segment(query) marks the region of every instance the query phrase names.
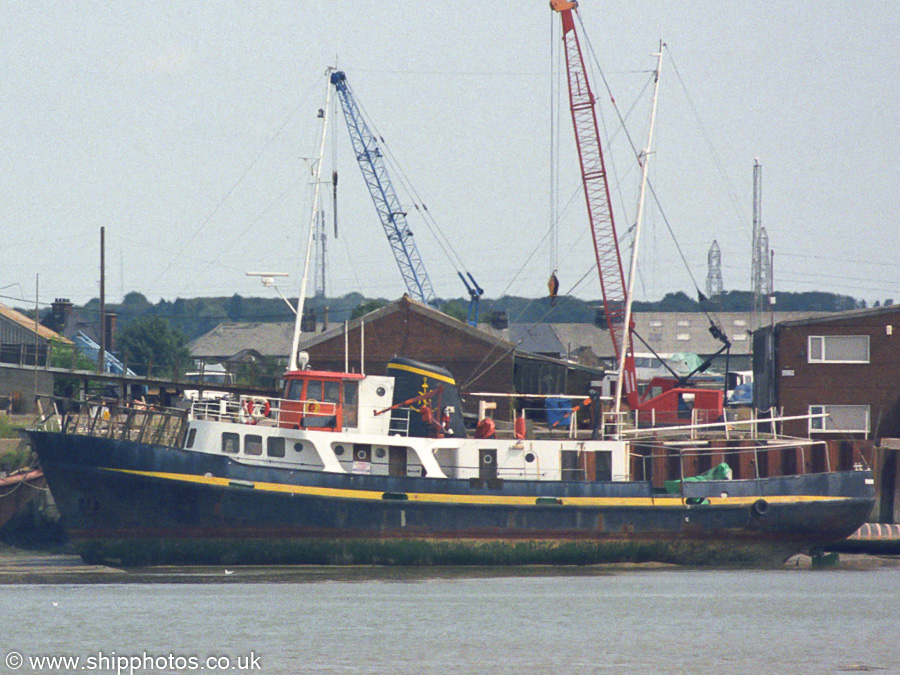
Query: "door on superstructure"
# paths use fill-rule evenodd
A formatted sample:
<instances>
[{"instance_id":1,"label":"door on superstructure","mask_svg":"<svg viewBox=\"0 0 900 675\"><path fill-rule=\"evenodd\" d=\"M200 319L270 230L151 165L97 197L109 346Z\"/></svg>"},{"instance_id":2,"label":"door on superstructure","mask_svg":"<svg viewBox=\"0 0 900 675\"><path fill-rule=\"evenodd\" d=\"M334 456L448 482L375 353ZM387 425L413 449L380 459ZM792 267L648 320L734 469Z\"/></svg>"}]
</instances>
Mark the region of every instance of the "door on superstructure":
<instances>
[{"instance_id":1,"label":"door on superstructure","mask_svg":"<svg viewBox=\"0 0 900 675\"><path fill-rule=\"evenodd\" d=\"M578 450L560 450L560 457L561 479L565 481L571 481L584 480L585 471L581 464L580 458L580 454Z\"/></svg>"},{"instance_id":2,"label":"door on superstructure","mask_svg":"<svg viewBox=\"0 0 900 675\"><path fill-rule=\"evenodd\" d=\"M493 479L497 477L497 450L481 448L479 451L479 478L484 479Z\"/></svg>"},{"instance_id":3,"label":"door on superstructure","mask_svg":"<svg viewBox=\"0 0 900 675\"><path fill-rule=\"evenodd\" d=\"M404 447L389 447L389 452L388 456L389 464L389 475L401 477L407 475L407 449Z\"/></svg>"}]
</instances>

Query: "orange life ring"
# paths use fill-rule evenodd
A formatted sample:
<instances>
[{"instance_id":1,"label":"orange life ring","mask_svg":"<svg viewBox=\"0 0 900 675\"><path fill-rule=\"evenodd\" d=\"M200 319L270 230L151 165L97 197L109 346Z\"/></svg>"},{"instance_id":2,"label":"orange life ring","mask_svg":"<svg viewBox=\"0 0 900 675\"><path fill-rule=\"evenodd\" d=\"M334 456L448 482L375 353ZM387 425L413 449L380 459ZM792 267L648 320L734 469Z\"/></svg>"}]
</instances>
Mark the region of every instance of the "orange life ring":
<instances>
[{"instance_id":1,"label":"orange life ring","mask_svg":"<svg viewBox=\"0 0 900 675\"><path fill-rule=\"evenodd\" d=\"M319 410L319 405L318 401L314 400L308 400L306 403L306 407L305 412L309 414L316 414Z\"/></svg>"},{"instance_id":2,"label":"orange life ring","mask_svg":"<svg viewBox=\"0 0 900 675\"><path fill-rule=\"evenodd\" d=\"M244 410L253 424L257 418L268 417L271 411L271 407L270 403L267 399L263 399L261 403L257 400L247 398L244 403Z\"/></svg>"}]
</instances>

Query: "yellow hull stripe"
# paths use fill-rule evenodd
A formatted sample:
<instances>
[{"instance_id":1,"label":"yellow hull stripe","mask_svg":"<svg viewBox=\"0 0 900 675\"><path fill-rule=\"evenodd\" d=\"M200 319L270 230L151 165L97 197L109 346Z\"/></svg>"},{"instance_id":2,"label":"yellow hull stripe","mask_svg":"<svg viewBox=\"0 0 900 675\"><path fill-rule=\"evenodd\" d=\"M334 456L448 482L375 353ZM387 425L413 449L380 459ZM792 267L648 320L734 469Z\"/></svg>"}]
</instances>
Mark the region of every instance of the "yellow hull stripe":
<instances>
[{"instance_id":1,"label":"yellow hull stripe","mask_svg":"<svg viewBox=\"0 0 900 675\"><path fill-rule=\"evenodd\" d=\"M384 491L363 490L291 485L276 483L254 482L196 475L117 469L105 469L114 472L174 481L224 487L235 484L239 487L252 488L263 491L299 494L313 496L349 499L382 500ZM406 492L409 502L490 505L536 505L536 496L474 495L465 495L434 493L418 493ZM683 504L679 495L654 497L564 497L558 499L562 505L579 506L634 506L679 507ZM709 497L710 504L723 505L750 505L762 498L771 504L820 502L827 501L846 501L847 497L803 495L782 495L761 497Z\"/></svg>"},{"instance_id":2,"label":"yellow hull stripe","mask_svg":"<svg viewBox=\"0 0 900 675\"><path fill-rule=\"evenodd\" d=\"M449 377L442 375L423 369L403 364L392 363L388 365L388 369L397 369L432 378L455 386L455 380Z\"/></svg>"}]
</instances>

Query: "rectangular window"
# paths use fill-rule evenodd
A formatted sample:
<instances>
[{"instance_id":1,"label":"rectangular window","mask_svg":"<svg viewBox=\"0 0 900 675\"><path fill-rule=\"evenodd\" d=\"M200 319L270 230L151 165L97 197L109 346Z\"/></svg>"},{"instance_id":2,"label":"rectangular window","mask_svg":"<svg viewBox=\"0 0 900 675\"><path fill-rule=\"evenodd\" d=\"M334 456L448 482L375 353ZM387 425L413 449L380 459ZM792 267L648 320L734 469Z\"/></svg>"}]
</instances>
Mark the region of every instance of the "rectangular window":
<instances>
[{"instance_id":1,"label":"rectangular window","mask_svg":"<svg viewBox=\"0 0 900 675\"><path fill-rule=\"evenodd\" d=\"M676 335L676 340L681 341L689 341L691 338L689 333L679 333L677 334Z\"/></svg>"},{"instance_id":2,"label":"rectangular window","mask_svg":"<svg viewBox=\"0 0 900 675\"><path fill-rule=\"evenodd\" d=\"M190 428L186 441L185 448L192 448L194 444L197 431L197 428Z\"/></svg>"},{"instance_id":3,"label":"rectangular window","mask_svg":"<svg viewBox=\"0 0 900 675\"><path fill-rule=\"evenodd\" d=\"M246 455L259 456L262 454L262 437L259 435L246 435L244 438L244 452Z\"/></svg>"},{"instance_id":4,"label":"rectangular window","mask_svg":"<svg viewBox=\"0 0 900 675\"><path fill-rule=\"evenodd\" d=\"M269 437L267 440L267 455L270 457L277 457L281 458L285 457L285 439L281 437Z\"/></svg>"},{"instance_id":5,"label":"rectangular window","mask_svg":"<svg viewBox=\"0 0 900 675\"><path fill-rule=\"evenodd\" d=\"M865 335L845 336L834 335L830 336L808 336L808 363L869 363L870 357L869 346L869 336Z\"/></svg>"},{"instance_id":6,"label":"rectangular window","mask_svg":"<svg viewBox=\"0 0 900 675\"><path fill-rule=\"evenodd\" d=\"M324 389L322 401L335 404L340 403L340 382L330 381L326 381L324 384Z\"/></svg>"},{"instance_id":7,"label":"rectangular window","mask_svg":"<svg viewBox=\"0 0 900 675\"><path fill-rule=\"evenodd\" d=\"M324 399L322 395L323 390L322 381L307 381L306 400L320 402Z\"/></svg>"},{"instance_id":8,"label":"rectangular window","mask_svg":"<svg viewBox=\"0 0 900 675\"><path fill-rule=\"evenodd\" d=\"M239 446L240 438L237 433L225 432L222 435L222 452L229 454L237 454L239 451Z\"/></svg>"},{"instance_id":9,"label":"rectangular window","mask_svg":"<svg viewBox=\"0 0 900 675\"><path fill-rule=\"evenodd\" d=\"M690 327L690 321L686 320L678 320L677 322L677 326L680 327Z\"/></svg>"},{"instance_id":10,"label":"rectangular window","mask_svg":"<svg viewBox=\"0 0 900 675\"><path fill-rule=\"evenodd\" d=\"M811 418L809 422L809 432L826 433L868 433L870 422L870 407L863 405L813 405L808 407L810 415L819 415L824 414L828 417Z\"/></svg>"}]
</instances>

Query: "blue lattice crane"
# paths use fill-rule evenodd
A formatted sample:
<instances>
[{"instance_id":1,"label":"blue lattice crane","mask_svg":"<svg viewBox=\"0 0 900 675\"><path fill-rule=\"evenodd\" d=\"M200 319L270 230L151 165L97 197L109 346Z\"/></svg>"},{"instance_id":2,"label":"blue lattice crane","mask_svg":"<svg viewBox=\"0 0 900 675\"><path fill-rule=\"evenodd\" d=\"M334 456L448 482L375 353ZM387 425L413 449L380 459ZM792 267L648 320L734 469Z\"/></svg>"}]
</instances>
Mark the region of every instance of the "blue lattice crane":
<instances>
[{"instance_id":1,"label":"blue lattice crane","mask_svg":"<svg viewBox=\"0 0 900 675\"><path fill-rule=\"evenodd\" d=\"M378 141L365 121L343 71L336 71L331 74L331 83L337 91L348 128L354 152L384 230L409 293L415 299L434 306L435 300L433 288L406 220L406 215L401 206L388 173Z\"/></svg>"}]
</instances>

